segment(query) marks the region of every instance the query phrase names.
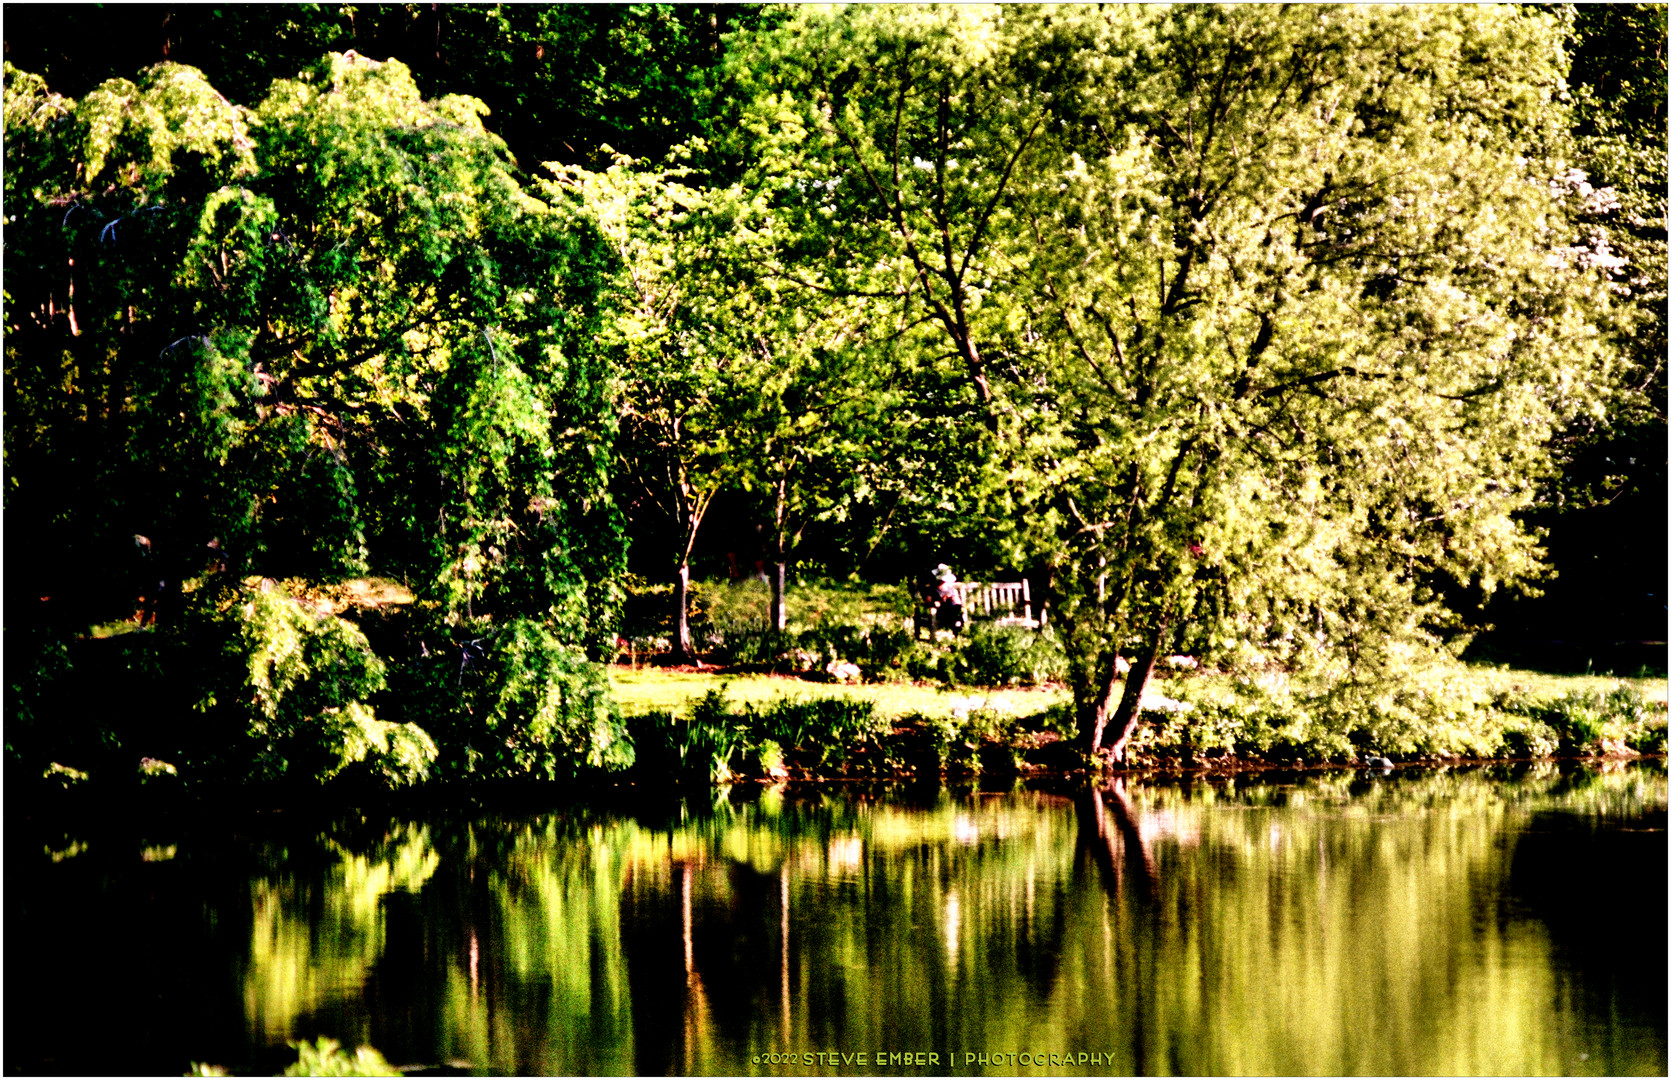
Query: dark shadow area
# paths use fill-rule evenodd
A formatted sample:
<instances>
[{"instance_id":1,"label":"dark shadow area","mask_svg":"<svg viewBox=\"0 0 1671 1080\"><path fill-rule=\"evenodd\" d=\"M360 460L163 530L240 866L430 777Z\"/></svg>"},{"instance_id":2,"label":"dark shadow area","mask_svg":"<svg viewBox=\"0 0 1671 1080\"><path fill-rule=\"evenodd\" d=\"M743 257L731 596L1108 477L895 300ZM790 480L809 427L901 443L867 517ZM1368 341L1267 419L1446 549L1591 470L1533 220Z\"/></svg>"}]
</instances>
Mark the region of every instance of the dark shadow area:
<instances>
[{"instance_id":1,"label":"dark shadow area","mask_svg":"<svg viewBox=\"0 0 1671 1080\"><path fill-rule=\"evenodd\" d=\"M1654 1032L1661 1047L1667 1039L1667 821L1664 813L1647 815L1624 823L1602 822L1579 814L1540 812L1516 841L1509 881L1509 896L1548 928L1568 991L1583 997L1587 1015L1619 1017L1636 1030Z\"/></svg>"}]
</instances>

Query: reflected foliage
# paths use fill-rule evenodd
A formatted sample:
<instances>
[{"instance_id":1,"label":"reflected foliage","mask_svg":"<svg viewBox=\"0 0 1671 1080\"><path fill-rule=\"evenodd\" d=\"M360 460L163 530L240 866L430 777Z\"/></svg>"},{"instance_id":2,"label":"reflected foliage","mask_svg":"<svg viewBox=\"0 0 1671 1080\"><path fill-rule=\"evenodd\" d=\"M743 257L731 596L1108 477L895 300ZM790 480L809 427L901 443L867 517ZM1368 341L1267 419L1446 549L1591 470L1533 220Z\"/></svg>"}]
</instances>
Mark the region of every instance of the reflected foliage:
<instances>
[{"instance_id":1,"label":"reflected foliage","mask_svg":"<svg viewBox=\"0 0 1671 1080\"><path fill-rule=\"evenodd\" d=\"M746 1072L753 1055L791 1050L1105 1053L1095 1073L1659 1073L1665 1068L1664 969L1642 959L1663 956L1665 773L1648 767L1499 768L1494 772L1363 773L1009 795L738 790L619 812L575 810L526 815L434 814L425 822L356 816L260 841L181 835L166 861L135 864L61 839L15 888L24 915L53 937L115 902L135 905L130 928L185 910L185 935L224 964L199 1018L169 1026L182 1067L188 1058L283 1066L288 1040L325 1037L378 1048L391 1063L550 1074L705 1074ZM1599 939L1591 921L1603 907L1629 920ZM21 1007L47 1033L69 1021Z\"/></svg>"}]
</instances>

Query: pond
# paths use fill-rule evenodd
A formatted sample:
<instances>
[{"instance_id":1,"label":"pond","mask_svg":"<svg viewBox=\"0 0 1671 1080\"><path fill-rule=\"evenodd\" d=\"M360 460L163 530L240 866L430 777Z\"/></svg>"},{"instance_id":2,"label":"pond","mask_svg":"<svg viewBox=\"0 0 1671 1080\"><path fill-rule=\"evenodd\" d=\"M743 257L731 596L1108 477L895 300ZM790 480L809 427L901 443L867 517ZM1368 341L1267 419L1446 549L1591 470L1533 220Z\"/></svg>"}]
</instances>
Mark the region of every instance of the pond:
<instances>
[{"instance_id":1,"label":"pond","mask_svg":"<svg viewBox=\"0 0 1671 1080\"><path fill-rule=\"evenodd\" d=\"M1391 1074L1666 1074L1666 771L1652 764L1242 776L1233 780L995 792L846 787L702 792L690 799L630 794L625 806L506 811L244 815L166 824L109 821L77 831L14 825L7 851L6 1072L181 1073L195 1061L273 1073L295 1058L286 1041L323 1036L376 1047L395 1065L503 1073L816 1075Z\"/></svg>"}]
</instances>

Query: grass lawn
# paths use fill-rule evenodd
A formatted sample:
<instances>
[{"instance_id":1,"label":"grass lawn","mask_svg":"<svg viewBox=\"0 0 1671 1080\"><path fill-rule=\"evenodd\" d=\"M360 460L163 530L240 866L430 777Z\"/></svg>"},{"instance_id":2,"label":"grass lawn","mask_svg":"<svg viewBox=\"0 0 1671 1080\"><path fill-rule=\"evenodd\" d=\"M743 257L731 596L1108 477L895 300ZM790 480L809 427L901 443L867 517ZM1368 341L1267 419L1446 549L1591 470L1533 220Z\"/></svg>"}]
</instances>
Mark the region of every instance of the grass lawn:
<instances>
[{"instance_id":1,"label":"grass lawn","mask_svg":"<svg viewBox=\"0 0 1671 1080\"><path fill-rule=\"evenodd\" d=\"M609 669L612 688L625 716L663 710L687 716L690 702L723 685L730 701L764 705L782 697L817 698L840 697L873 701L879 715L897 718L915 713L942 715L955 710L987 709L1006 717L1023 717L1072 700L1064 688L946 688L930 684L885 683L852 685L810 681L786 676L692 672L617 665ZM1657 678L1620 678L1586 675L1554 675L1519 669L1476 666L1468 668L1470 679L1492 692L1519 690L1544 701L1570 691L1611 690L1622 682L1634 687L1651 701L1667 701L1667 681ZM1189 701L1191 689L1213 696L1223 677L1208 675L1165 679L1150 684L1154 692Z\"/></svg>"},{"instance_id":2,"label":"grass lawn","mask_svg":"<svg viewBox=\"0 0 1671 1080\"><path fill-rule=\"evenodd\" d=\"M945 714L955 709L987 709L1007 717L1025 716L1071 700L1065 689L998 689L964 688L948 690L935 685L884 683L851 685L803 680L791 677L752 674L724 675L614 665L610 670L611 687L625 716L663 710L686 716L690 702L723 685L729 701L765 705L781 697L818 698L842 697L873 702L878 715L896 718L916 713Z\"/></svg>"},{"instance_id":3,"label":"grass lawn","mask_svg":"<svg viewBox=\"0 0 1671 1080\"><path fill-rule=\"evenodd\" d=\"M1481 665L1468 667L1470 679L1494 693L1509 690L1523 691L1535 698L1547 700L1568 692L1610 691L1622 684L1633 687L1647 699L1665 704L1667 700L1667 679L1658 677L1624 678L1599 675L1556 675L1522 669L1502 668Z\"/></svg>"}]
</instances>

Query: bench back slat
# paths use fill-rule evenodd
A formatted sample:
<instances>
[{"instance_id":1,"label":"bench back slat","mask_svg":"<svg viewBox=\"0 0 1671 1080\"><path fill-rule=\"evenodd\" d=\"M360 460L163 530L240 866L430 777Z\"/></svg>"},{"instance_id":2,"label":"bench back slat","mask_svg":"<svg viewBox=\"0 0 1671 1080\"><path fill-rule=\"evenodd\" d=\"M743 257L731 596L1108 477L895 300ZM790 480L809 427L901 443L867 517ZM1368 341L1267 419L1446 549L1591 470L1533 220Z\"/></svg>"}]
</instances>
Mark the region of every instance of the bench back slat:
<instances>
[{"instance_id":1,"label":"bench back slat","mask_svg":"<svg viewBox=\"0 0 1671 1080\"><path fill-rule=\"evenodd\" d=\"M1018 582L956 582L953 587L966 613L1015 619L1032 623L1033 615L1031 608L1029 582L1023 580Z\"/></svg>"}]
</instances>

